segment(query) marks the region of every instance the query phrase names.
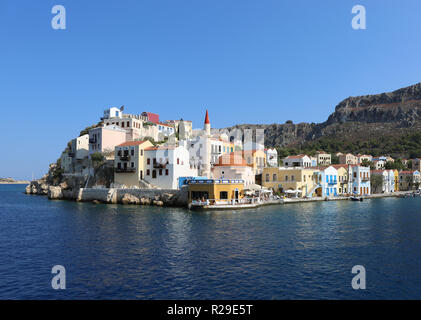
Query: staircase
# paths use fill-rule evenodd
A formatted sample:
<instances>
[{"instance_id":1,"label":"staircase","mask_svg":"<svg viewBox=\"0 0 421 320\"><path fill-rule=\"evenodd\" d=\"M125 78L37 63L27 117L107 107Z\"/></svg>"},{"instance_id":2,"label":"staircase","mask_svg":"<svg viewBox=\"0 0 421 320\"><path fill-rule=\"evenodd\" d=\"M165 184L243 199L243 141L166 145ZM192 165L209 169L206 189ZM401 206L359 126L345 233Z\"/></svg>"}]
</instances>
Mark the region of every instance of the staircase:
<instances>
[{"instance_id":1,"label":"staircase","mask_svg":"<svg viewBox=\"0 0 421 320\"><path fill-rule=\"evenodd\" d=\"M310 197L311 198L313 193L314 193L316 189L320 188L323 186L320 184L318 184L310 190L306 195L306 197Z\"/></svg>"}]
</instances>

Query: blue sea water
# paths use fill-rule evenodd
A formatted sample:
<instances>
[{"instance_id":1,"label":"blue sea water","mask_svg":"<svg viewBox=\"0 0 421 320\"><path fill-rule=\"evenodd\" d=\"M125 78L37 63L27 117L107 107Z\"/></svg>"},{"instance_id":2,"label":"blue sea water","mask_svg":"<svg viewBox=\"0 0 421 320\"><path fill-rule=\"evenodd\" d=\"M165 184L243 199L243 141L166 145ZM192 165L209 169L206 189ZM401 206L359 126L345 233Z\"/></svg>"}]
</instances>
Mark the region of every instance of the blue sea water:
<instances>
[{"instance_id":1,"label":"blue sea water","mask_svg":"<svg viewBox=\"0 0 421 320\"><path fill-rule=\"evenodd\" d=\"M63 201L50 201L45 197L25 195L23 185L0 185L0 299L421 299L421 198L367 200L363 202L339 201L273 206L237 211L192 212L182 209L98 204ZM51 286L51 270L54 265L63 265L66 270L66 290L54 290ZM351 270L354 265L363 265L366 269L366 290L353 290L351 286L352 275Z\"/></svg>"}]
</instances>

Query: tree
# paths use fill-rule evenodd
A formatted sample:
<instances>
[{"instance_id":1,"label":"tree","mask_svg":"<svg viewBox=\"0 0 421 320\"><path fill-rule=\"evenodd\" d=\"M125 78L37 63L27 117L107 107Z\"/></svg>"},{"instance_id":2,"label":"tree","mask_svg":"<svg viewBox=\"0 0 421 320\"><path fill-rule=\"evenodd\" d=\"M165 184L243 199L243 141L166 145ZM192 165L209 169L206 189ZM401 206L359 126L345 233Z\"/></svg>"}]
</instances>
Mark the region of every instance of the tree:
<instances>
[{"instance_id":1,"label":"tree","mask_svg":"<svg viewBox=\"0 0 421 320\"><path fill-rule=\"evenodd\" d=\"M405 178L405 182L406 182L408 186L408 190L412 190L414 185L413 176L411 175L406 175Z\"/></svg>"},{"instance_id":2,"label":"tree","mask_svg":"<svg viewBox=\"0 0 421 320\"><path fill-rule=\"evenodd\" d=\"M336 156L336 154L332 154L331 157L331 163L334 164L339 164L339 158L340 157Z\"/></svg>"},{"instance_id":3,"label":"tree","mask_svg":"<svg viewBox=\"0 0 421 320\"><path fill-rule=\"evenodd\" d=\"M103 161L104 160L104 156L100 152L96 152L91 155L91 159L94 165L96 162L97 164Z\"/></svg>"},{"instance_id":4,"label":"tree","mask_svg":"<svg viewBox=\"0 0 421 320\"><path fill-rule=\"evenodd\" d=\"M373 192L374 193L379 193L379 191L382 191L383 181L383 176L376 174L375 175L371 175L370 181L371 185L371 189Z\"/></svg>"},{"instance_id":5,"label":"tree","mask_svg":"<svg viewBox=\"0 0 421 320\"><path fill-rule=\"evenodd\" d=\"M371 167L372 163L373 162L371 162L367 159L363 159L362 163L361 161L361 166L367 167Z\"/></svg>"}]
</instances>

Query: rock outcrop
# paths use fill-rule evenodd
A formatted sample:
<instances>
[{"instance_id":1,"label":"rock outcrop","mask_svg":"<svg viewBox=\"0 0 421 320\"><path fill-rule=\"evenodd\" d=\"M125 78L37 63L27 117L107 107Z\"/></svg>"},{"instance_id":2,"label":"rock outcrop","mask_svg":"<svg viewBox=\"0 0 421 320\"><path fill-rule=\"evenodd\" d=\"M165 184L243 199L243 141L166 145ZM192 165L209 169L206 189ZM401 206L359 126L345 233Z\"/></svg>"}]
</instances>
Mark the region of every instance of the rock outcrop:
<instances>
[{"instance_id":1,"label":"rock outcrop","mask_svg":"<svg viewBox=\"0 0 421 320\"><path fill-rule=\"evenodd\" d=\"M121 200L122 204L126 204L137 205L141 203L140 199L133 195L126 193Z\"/></svg>"},{"instance_id":2,"label":"rock outcrop","mask_svg":"<svg viewBox=\"0 0 421 320\"><path fill-rule=\"evenodd\" d=\"M380 136L394 134L404 134L414 132L414 130L421 130L421 83L388 93L353 97L349 97L338 104L333 112L324 123L305 123L293 124L290 120L283 124L258 125L254 124L246 124L220 129L214 129L213 132L225 133L230 137L241 139L243 130L250 129L254 132L259 129L264 129L265 145L273 147L279 146L286 147L313 141L323 137L329 136L344 140L349 139L354 139L356 134L364 133L362 138L372 135Z\"/></svg>"}]
</instances>

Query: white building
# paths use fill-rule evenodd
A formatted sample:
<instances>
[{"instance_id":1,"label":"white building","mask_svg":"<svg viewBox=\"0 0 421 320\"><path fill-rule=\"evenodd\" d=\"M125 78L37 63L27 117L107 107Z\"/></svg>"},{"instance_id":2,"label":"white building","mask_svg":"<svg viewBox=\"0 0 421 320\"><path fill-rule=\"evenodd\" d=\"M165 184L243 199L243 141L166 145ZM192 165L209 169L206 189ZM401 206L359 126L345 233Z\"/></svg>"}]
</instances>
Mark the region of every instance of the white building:
<instances>
[{"instance_id":1,"label":"white building","mask_svg":"<svg viewBox=\"0 0 421 320\"><path fill-rule=\"evenodd\" d=\"M266 159L267 166L273 167L277 167L278 165L278 154L276 149L274 148L268 148L263 151L265 151Z\"/></svg>"},{"instance_id":2,"label":"white building","mask_svg":"<svg viewBox=\"0 0 421 320\"><path fill-rule=\"evenodd\" d=\"M339 191L338 186L339 179L338 178L338 172L336 168L332 166L327 167L319 169L318 176L318 184L322 186L322 196L325 197L332 197L337 196Z\"/></svg>"},{"instance_id":3,"label":"white building","mask_svg":"<svg viewBox=\"0 0 421 320\"><path fill-rule=\"evenodd\" d=\"M286 167L300 167L304 168L313 166L312 165L312 162L310 158L306 155L300 154L302 155L289 156L285 158L284 157L283 164Z\"/></svg>"},{"instance_id":4,"label":"white building","mask_svg":"<svg viewBox=\"0 0 421 320\"><path fill-rule=\"evenodd\" d=\"M156 125L158 129L158 131L160 135L160 140L163 140L164 137L167 137L175 133L175 129L174 126L167 124L161 123L157 123Z\"/></svg>"},{"instance_id":5,"label":"white building","mask_svg":"<svg viewBox=\"0 0 421 320\"><path fill-rule=\"evenodd\" d=\"M123 113L121 109L122 108L111 107L111 108L104 110L104 113L103 118L100 119L103 120L113 118L121 118L123 117Z\"/></svg>"},{"instance_id":6,"label":"white building","mask_svg":"<svg viewBox=\"0 0 421 320\"><path fill-rule=\"evenodd\" d=\"M357 165L350 165L348 171L350 172L350 176L348 189L351 193L359 195L370 195L371 193L370 173L370 169L371 168Z\"/></svg>"},{"instance_id":7,"label":"white building","mask_svg":"<svg viewBox=\"0 0 421 320\"><path fill-rule=\"evenodd\" d=\"M373 160L373 162L375 170L383 170L385 168L386 162L385 160Z\"/></svg>"},{"instance_id":8,"label":"white building","mask_svg":"<svg viewBox=\"0 0 421 320\"><path fill-rule=\"evenodd\" d=\"M191 167L189 161L189 151L185 148L181 146L177 147L173 146L167 146L161 147L157 146L144 149L145 154L144 158L146 162L144 167L146 172L144 178L149 183L160 188L167 189L177 189L179 184L179 177L197 176L197 169Z\"/></svg>"},{"instance_id":9,"label":"white building","mask_svg":"<svg viewBox=\"0 0 421 320\"><path fill-rule=\"evenodd\" d=\"M379 191L382 193L389 193L394 192L395 186L395 178L394 171L392 170L371 170L371 176L376 175L377 175L381 176L382 180L381 190L376 190L374 191Z\"/></svg>"},{"instance_id":10,"label":"white building","mask_svg":"<svg viewBox=\"0 0 421 320\"><path fill-rule=\"evenodd\" d=\"M81 160L89 155L89 134L86 134L72 140L71 145L71 149L68 156L72 157L77 160Z\"/></svg>"}]
</instances>

